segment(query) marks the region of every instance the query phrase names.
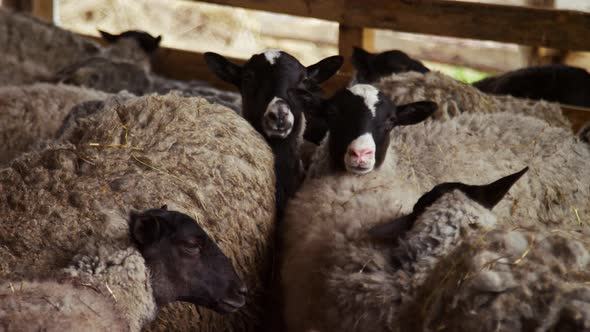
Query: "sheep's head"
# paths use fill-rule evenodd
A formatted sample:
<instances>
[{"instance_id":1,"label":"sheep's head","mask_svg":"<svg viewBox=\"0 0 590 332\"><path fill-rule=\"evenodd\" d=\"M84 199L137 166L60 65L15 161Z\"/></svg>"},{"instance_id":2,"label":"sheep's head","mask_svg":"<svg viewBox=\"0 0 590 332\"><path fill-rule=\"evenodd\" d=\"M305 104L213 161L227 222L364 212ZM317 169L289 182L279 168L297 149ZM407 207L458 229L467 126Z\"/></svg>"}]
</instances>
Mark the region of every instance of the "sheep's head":
<instances>
[{"instance_id":1,"label":"sheep's head","mask_svg":"<svg viewBox=\"0 0 590 332\"><path fill-rule=\"evenodd\" d=\"M242 95L243 115L252 126L267 139L285 139L301 121L301 113L296 111L287 101L287 91L292 88L301 88L314 92L320 91L319 84L323 82L335 74L342 64L343 60L342 56L335 56L329 57L313 65L305 67L294 57L282 51L273 50L254 55L242 66L235 64L218 54L209 52L205 54L205 59L210 69L221 79L236 86Z\"/></svg>"},{"instance_id":2,"label":"sheep's head","mask_svg":"<svg viewBox=\"0 0 590 332\"><path fill-rule=\"evenodd\" d=\"M159 47L162 38L161 36L155 37L146 32L138 30L129 30L117 35L114 35L104 31L98 30L102 38L109 43L112 44L127 40L134 40L137 44L145 53L150 54L154 53Z\"/></svg>"},{"instance_id":3,"label":"sheep's head","mask_svg":"<svg viewBox=\"0 0 590 332\"><path fill-rule=\"evenodd\" d=\"M329 99L321 99L299 89L290 91L290 98L296 100L307 116L321 118L326 122L329 129L328 147L331 161L336 169L350 172L359 175L366 174L379 167L384 161L390 141L390 132L394 127L415 124L424 120L437 110L437 105L432 102L419 102L397 106L386 96L371 85L359 84L346 89L342 89Z\"/></svg>"},{"instance_id":4,"label":"sheep's head","mask_svg":"<svg viewBox=\"0 0 590 332\"><path fill-rule=\"evenodd\" d=\"M199 225L190 217L179 212L169 211L164 207L160 209L152 209L139 213L132 213L130 217L130 226L131 238L143 256L152 275L152 286L156 301L159 306L175 301L183 301L210 308L221 313L233 312L244 305L247 289L236 273L229 258L225 256L219 248Z\"/></svg>"},{"instance_id":5,"label":"sheep's head","mask_svg":"<svg viewBox=\"0 0 590 332\"><path fill-rule=\"evenodd\" d=\"M398 50L393 50L384 52L377 54L373 54L366 51L361 48L355 47L351 59L351 61L356 71L354 81L356 83L373 83L378 82L381 78L389 76L393 74L402 73L410 71L414 71L424 73L430 71L421 62L413 59L403 52Z\"/></svg>"},{"instance_id":6,"label":"sheep's head","mask_svg":"<svg viewBox=\"0 0 590 332\"><path fill-rule=\"evenodd\" d=\"M370 230L370 234L376 238L396 240L424 218L432 218L442 214L446 218L466 219L467 218L478 219L480 224L485 224L484 218L494 206L499 203L514 184L528 171L528 166L520 171L504 177L491 183L483 185L471 185L455 182L438 184L430 191L424 194L415 204L411 213L384 224L378 225ZM461 225L463 220L458 220L452 224ZM473 220L466 222L473 225Z\"/></svg>"}]
</instances>

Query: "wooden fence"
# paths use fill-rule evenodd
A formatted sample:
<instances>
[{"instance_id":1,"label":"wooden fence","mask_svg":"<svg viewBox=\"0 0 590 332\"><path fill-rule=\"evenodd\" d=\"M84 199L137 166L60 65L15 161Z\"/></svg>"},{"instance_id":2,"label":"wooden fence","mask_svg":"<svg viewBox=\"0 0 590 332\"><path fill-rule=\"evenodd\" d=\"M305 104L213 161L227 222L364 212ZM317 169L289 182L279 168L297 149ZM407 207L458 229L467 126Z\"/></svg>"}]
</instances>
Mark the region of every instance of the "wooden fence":
<instances>
[{"instance_id":1,"label":"wooden fence","mask_svg":"<svg viewBox=\"0 0 590 332\"><path fill-rule=\"evenodd\" d=\"M442 0L240 0L204 0L203 2L334 21L339 23L339 53L349 59L353 46L359 46L373 50L373 36L368 29L374 28L433 35L475 39L512 43L535 47L543 46L564 50L590 51L590 13L568 10ZM233 89L231 86L221 83L208 70L200 53L170 48L164 48L155 60L154 67L155 72L177 79L201 79L209 81L222 88ZM35 15L49 21L53 19L53 0L3 0L3 5L31 12ZM590 109L561 105L565 113L572 121L575 129L579 128L583 123L590 120ZM352 69L348 60L340 73L326 83L326 90L331 91L343 86L349 81Z\"/></svg>"}]
</instances>

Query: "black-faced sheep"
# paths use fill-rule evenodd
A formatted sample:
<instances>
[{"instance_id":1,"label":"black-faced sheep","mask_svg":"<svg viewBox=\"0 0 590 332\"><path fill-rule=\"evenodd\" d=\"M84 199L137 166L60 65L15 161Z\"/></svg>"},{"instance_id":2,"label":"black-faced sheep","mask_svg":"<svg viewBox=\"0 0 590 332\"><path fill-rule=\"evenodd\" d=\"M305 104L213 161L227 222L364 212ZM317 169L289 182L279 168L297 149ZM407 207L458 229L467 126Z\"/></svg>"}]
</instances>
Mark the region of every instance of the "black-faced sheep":
<instances>
[{"instance_id":1,"label":"black-faced sheep","mask_svg":"<svg viewBox=\"0 0 590 332\"><path fill-rule=\"evenodd\" d=\"M489 114L465 113L443 122L429 121L415 126L392 128L389 122L373 115L372 109L376 109L376 115L385 112L393 123L405 117L405 112L398 112L388 97L369 85L355 85L347 90L339 92L331 99L308 102L308 110L319 110L318 116L324 116L329 123L330 131L326 139L316 152L308 176L315 177L345 171L354 174L367 174L371 171L392 167L414 183L419 193L440 182L464 181L468 182L489 181L515 169L527 165L532 169L527 175L527 181L521 181L515 187L513 196L509 196L497 209L499 216L512 216L518 219L534 220L548 227L557 221L580 226L580 221L590 216L590 170L587 166L590 159L590 149L573 134L570 129L553 126L540 119L506 112ZM362 135L375 155L353 153L355 140ZM410 105L423 105L432 110L434 103L415 103ZM389 129L385 135L378 132L382 128ZM421 111L412 116L419 120ZM385 151L385 157L381 157L380 151ZM380 167L381 158L385 159Z\"/></svg>"},{"instance_id":2,"label":"black-faced sheep","mask_svg":"<svg viewBox=\"0 0 590 332\"><path fill-rule=\"evenodd\" d=\"M221 79L236 86L242 95L242 115L266 140L275 154L275 171L277 180L276 197L278 220L282 220L282 214L287 202L295 193L301 182L304 172L300 154L300 148L302 137L310 138L318 130L314 126L319 125L314 121L308 121L312 125L312 129L306 129L305 116L298 110L301 108L290 105L290 99L287 93L290 88L303 88L315 95L321 94L320 84L335 74L342 64L343 60L341 56L335 56L324 59L313 65L305 67L295 58L289 54L278 50L272 50L252 56L243 66L235 64L218 54L209 52L205 54L205 59L210 69Z\"/></svg>"},{"instance_id":3,"label":"black-faced sheep","mask_svg":"<svg viewBox=\"0 0 590 332\"><path fill-rule=\"evenodd\" d=\"M133 295L145 300L153 300L158 307L177 301L189 302L197 306L204 306L222 313L234 312L244 305L247 290L233 268L230 261L195 221L187 215L173 211L169 211L165 208L153 209L138 213L132 212L130 218L130 235L145 261L144 275L133 275L139 285L129 285L129 288L146 290L145 295L138 292ZM21 331L42 328L50 330L77 331L84 325L84 330L100 330L108 326L117 330L137 330L136 322L143 323L140 317L133 317L132 303L124 303L129 300L124 297L117 299L107 289L99 290L102 284L114 286L123 281L111 272L126 263L111 261L104 266L77 261L64 272L55 271L51 277L44 275L44 279L58 279L60 283L53 281L35 282L19 281L5 282L4 296L0 296L0 326L5 326L7 331Z\"/></svg>"},{"instance_id":4,"label":"black-faced sheep","mask_svg":"<svg viewBox=\"0 0 590 332\"><path fill-rule=\"evenodd\" d=\"M156 330L204 331L226 329L257 331L262 321L267 275L269 271L274 222L274 183L272 154L264 142L242 118L226 108L210 104L199 98L184 98L173 95L130 98L118 103L105 102L105 108L92 114L65 131L56 143L49 143L44 149L22 155L0 171L0 205L4 215L0 224L0 278L13 280L45 275L67 267L70 276L85 280L105 294L112 294L134 331L155 316L156 299L144 295L153 293L144 257L135 247L129 237L128 217L131 209L140 210L166 203L173 210L184 211L204 229L234 263L237 271L249 290L247 303L237 312L223 317L192 305L173 304L163 307L151 329Z\"/></svg>"}]
</instances>

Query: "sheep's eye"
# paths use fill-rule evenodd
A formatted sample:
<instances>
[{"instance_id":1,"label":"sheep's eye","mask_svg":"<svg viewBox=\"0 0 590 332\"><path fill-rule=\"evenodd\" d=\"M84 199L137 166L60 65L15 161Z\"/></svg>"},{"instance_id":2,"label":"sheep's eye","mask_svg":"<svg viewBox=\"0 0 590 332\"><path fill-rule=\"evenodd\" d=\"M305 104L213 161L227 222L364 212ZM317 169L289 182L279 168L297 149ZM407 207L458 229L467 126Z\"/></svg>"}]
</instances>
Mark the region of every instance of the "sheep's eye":
<instances>
[{"instance_id":1,"label":"sheep's eye","mask_svg":"<svg viewBox=\"0 0 590 332\"><path fill-rule=\"evenodd\" d=\"M201 249L199 245L194 243L186 243L184 244L183 245L183 251L189 254L194 255L199 253Z\"/></svg>"}]
</instances>

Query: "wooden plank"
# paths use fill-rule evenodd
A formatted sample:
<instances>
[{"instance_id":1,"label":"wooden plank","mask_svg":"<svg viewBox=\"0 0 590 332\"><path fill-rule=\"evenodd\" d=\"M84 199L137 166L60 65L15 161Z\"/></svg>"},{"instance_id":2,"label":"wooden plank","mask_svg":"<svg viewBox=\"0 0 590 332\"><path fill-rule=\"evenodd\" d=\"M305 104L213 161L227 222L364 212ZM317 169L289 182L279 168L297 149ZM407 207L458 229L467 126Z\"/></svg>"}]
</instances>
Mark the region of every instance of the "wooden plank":
<instances>
[{"instance_id":1,"label":"wooden plank","mask_svg":"<svg viewBox=\"0 0 590 332\"><path fill-rule=\"evenodd\" d=\"M338 42L339 54L344 57L345 61L340 71L346 73L352 73L354 70L350 61L352 54L353 46L361 47L370 52L374 51L375 40L374 31L370 29L365 29L357 27L352 27L341 24L340 23L339 28Z\"/></svg>"},{"instance_id":2,"label":"wooden plank","mask_svg":"<svg viewBox=\"0 0 590 332\"><path fill-rule=\"evenodd\" d=\"M31 11L32 15L41 19L47 22L54 22L54 0L32 0L32 7Z\"/></svg>"},{"instance_id":3,"label":"wooden plank","mask_svg":"<svg viewBox=\"0 0 590 332\"><path fill-rule=\"evenodd\" d=\"M571 105L561 104L561 108L563 113L571 122L573 131L577 133L586 123L590 122L590 108L579 107Z\"/></svg>"},{"instance_id":4,"label":"wooden plank","mask_svg":"<svg viewBox=\"0 0 590 332\"><path fill-rule=\"evenodd\" d=\"M31 0L2 0L2 7L4 7L12 9L16 11L25 11L30 12L31 10Z\"/></svg>"},{"instance_id":5,"label":"wooden plank","mask_svg":"<svg viewBox=\"0 0 590 332\"><path fill-rule=\"evenodd\" d=\"M590 50L590 13L576 11L455 1L437 0L407 0L403 1L373 0L356 1L352 0L324 0L320 1L296 0L206 0L205 2L321 19L339 22L348 26L378 28L435 35L498 41L526 45L551 47L560 49L579 50Z\"/></svg>"}]
</instances>

